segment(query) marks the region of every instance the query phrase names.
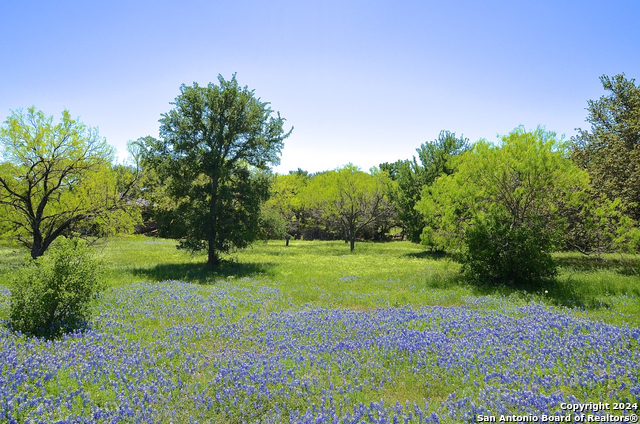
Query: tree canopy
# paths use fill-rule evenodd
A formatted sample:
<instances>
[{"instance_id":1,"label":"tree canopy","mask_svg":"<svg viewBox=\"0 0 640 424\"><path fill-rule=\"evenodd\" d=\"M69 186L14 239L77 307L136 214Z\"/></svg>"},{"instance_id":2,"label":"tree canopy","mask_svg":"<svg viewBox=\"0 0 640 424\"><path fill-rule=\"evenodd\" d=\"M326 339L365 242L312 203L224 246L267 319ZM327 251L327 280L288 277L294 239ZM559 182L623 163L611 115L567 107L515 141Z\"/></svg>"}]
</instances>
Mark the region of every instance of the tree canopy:
<instances>
[{"instance_id":1,"label":"tree canopy","mask_svg":"<svg viewBox=\"0 0 640 424\"><path fill-rule=\"evenodd\" d=\"M257 237L261 204L267 199L269 179L265 173L271 164L278 164L283 142L291 132L283 131L284 119L278 114L274 116L268 103L262 102L246 87L240 87L234 75L229 82L219 75L217 85L210 83L205 88L195 83L191 86L181 85L181 94L173 101L174 108L162 116L160 130L161 140L145 139L145 163L154 168L166 186L166 194L173 199L175 206L170 214L172 236L182 237L180 246L192 250L208 250L208 265L217 266L220 262L220 254L245 247Z\"/></svg>"},{"instance_id":2,"label":"tree canopy","mask_svg":"<svg viewBox=\"0 0 640 424\"><path fill-rule=\"evenodd\" d=\"M533 219L551 220L560 196L569 196L561 188L578 186L585 187L588 182L588 176L571 162L566 155L568 144L555 138L555 133L539 128L534 131L528 131L520 127L500 139L500 143L495 145L483 139L474 144L472 149L456 158L457 172L438 178L432 186L423 188L422 199L415 208L433 220L433 226L425 228L423 235L423 244L452 248L459 245L467 228L477 219L487 214L496 213L507 216L513 226L525 225Z\"/></svg>"},{"instance_id":3,"label":"tree canopy","mask_svg":"<svg viewBox=\"0 0 640 424\"><path fill-rule=\"evenodd\" d=\"M126 189L119 191L117 177L111 165L113 158L113 150L94 128L88 127L76 119L72 119L68 110L63 111L60 122L54 125L53 118L31 106L25 113L21 110L13 111L0 130L0 142L3 148L0 169L0 218L16 238L30 249L32 258L42 256L54 240L64 233L75 231L92 232L97 225L102 233L112 227L133 226L133 218L122 210L128 206L125 202Z\"/></svg>"},{"instance_id":4,"label":"tree canopy","mask_svg":"<svg viewBox=\"0 0 640 424\"><path fill-rule=\"evenodd\" d=\"M270 197L266 203L266 212L276 214L280 216L284 225L284 231L280 231L279 234L286 239L287 245L291 237L300 237L301 233L301 229L305 215L306 206L301 195L308 181L308 175L301 171L299 172L291 172L285 175L275 175L270 192Z\"/></svg>"}]
</instances>

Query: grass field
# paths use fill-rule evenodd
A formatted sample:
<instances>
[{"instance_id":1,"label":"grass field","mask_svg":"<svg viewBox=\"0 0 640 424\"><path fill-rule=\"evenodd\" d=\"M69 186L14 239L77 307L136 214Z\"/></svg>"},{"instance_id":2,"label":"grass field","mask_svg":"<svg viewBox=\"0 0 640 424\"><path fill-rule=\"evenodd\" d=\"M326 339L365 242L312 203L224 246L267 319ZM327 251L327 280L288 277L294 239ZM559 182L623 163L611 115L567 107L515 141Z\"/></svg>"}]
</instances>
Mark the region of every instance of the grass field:
<instances>
[{"instance_id":1,"label":"grass field","mask_svg":"<svg viewBox=\"0 0 640 424\"><path fill-rule=\"evenodd\" d=\"M97 300L91 329L51 342L28 339L0 326L0 422L354 422L474 422L481 416L517 414L535 417L570 414L560 404L593 402L636 403L640 400L640 256L613 255L598 259L566 253L556 254L562 270L556 282L529 292L470 286L459 276L459 265L446 256L433 255L410 243L357 243L354 253L343 242L281 242L257 243L214 272L204 265L205 257L175 250L175 241L137 237L114 238L95 247L104 264L109 289ZM2 244L0 252L0 318L6 318L9 292L5 283L26 252L16 245ZM622 410L593 412L621 415Z\"/></svg>"}]
</instances>

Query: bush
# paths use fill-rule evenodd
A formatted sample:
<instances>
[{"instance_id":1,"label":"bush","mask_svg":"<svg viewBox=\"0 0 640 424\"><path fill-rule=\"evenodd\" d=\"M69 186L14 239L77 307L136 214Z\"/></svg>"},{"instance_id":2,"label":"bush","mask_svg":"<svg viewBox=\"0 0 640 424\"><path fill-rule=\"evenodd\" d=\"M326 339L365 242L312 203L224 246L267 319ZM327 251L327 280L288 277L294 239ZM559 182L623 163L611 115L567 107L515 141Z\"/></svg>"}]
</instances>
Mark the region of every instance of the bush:
<instances>
[{"instance_id":1,"label":"bush","mask_svg":"<svg viewBox=\"0 0 640 424\"><path fill-rule=\"evenodd\" d=\"M500 284L517 287L535 288L545 279L557 276L557 268L550 253L553 247L553 236L541 225L534 223L517 226L512 224L507 218L494 216L481 220L476 220L475 225L466 232L464 240L466 250L462 256L463 271L472 281L482 284Z\"/></svg>"},{"instance_id":2,"label":"bush","mask_svg":"<svg viewBox=\"0 0 640 424\"><path fill-rule=\"evenodd\" d=\"M27 334L50 338L85 326L90 315L90 304L102 287L99 275L99 264L93 257L92 251L83 240L77 239L70 240L62 238L56 246L51 248L47 255L28 262L13 276L11 289L9 319L12 328Z\"/></svg>"}]
</instances>

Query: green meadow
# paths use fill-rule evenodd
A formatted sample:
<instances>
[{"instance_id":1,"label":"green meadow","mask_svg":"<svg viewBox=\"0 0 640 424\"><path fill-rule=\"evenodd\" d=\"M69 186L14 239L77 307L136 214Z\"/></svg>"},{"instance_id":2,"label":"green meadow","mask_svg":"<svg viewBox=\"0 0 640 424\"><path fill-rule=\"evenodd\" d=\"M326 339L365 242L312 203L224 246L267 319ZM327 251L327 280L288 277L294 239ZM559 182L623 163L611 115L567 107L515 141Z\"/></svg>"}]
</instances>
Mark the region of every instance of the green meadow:
<instances>
[{"instance_id":1,"label":"green meadow","mask_svg":"<svg viewBox=\"0 0 640 424\"><path fill-rule=\"evenodd\" d=\"M640 327L640 255L611 254L596 258L569 252L553 254L560 265L560 274L555 281L533 290L516 290L506 287L469 285L460 274L460 265L447 255L433 254L420 245L407 242L358 242L353 253L342 241L291 241L288 247L281 241L260 242L227 258L220 268L213 270L206 266L206 254L192 254L176 248L176 241L140 236L110 238L94 244L98 258L104 263L104 278L109 286L116 287L139 282L155 282L177 280L205 285L215 285L229 280L238 285L248 284L242 279L248 277L264 285L276 287L285 293L289 303L296 305L309 304L318 307L369 308L382 306L429 305L453 306L463 304L466 297L473 296L507 297L516 302L539 302L550 306L569 307L590 318L613 324ZM20 245L5 243L0 246L0 278L6 280L10 274L26 257L26 251Z\"/></svg>"}]
</instances>

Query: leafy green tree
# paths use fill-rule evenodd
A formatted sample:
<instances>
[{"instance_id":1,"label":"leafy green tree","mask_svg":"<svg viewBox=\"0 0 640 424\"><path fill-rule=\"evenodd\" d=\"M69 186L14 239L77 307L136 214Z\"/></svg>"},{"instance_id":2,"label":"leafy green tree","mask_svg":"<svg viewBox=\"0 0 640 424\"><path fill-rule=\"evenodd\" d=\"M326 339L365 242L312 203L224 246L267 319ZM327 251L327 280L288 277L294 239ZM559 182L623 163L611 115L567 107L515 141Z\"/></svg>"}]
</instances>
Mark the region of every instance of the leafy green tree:
<instances>
[{"instance_id":1,"label":"leafy green tree","mask_svg":"<svg viewBox=\"0 0 640 424\"><path fill-rule=\"evenodd\" d=\"M354 250L356 237L364 228L373 224L376 220L385 215L391 213L392 207L387 197L388 189L387 185L391 183L386 173L374 168L370 174L360 171L355 165L350 164L336 170L319 174L311 178L306 188L306 192L309 204L321 210L325 219L334 219L342 229L345 238L350 244L350 250Z\"/></svg>"},{"instance_id":2,"label":"leafy green tree","mask_svg":"<svg viewBox=\"0 0 640 424\"><path fill-rule=\"evenodd\" d=\"M40 257L58 236L76 231L86 233L103 233L132 227L136 218L127 205L127 187L119 190L116 174L112 168L113 150L95 129L88 127L76 120L65 110L59 123L53 124L53 117L47 117L33 106L25 112L21 110L13 111L0 129L0 143L3 147L0 171L0 216L12 235L30 249L32 258Z\"/></svg>"},{"instance_id":3,"label":"leafy green tree","mask_svg":"<svg viewBox=\"0 0 640 424\"><path fill-rule=\"evenodd\" d=\"M420 201L423 187L431 185L439 176L452 174L455 168L451 159L469 149L468 139L462 137L456 137L455 133L447 131L441 131L437 139L427 143L423 143L417 150L420 164L415 156L410 160L401 160L391 164L381 164L381 169L388 171L391 178L397 182L396 189L390 193L391 200L397 205L399 218L402 224L405 233L411 242L420 242L422 232L427 222L428 217L426 217L415 209L416 204Z\"/></svg>"},{"instance_id":4,"label":"leafy green tree","mask_svg":"<svg viewBox=\"0 0 640 424\"><path fill-rule=\"evenodd\" d=\"M591 124L591 131L578 129L578 134L573 138L572 157L576 163L590 175L595 196L607 198L611 200L618 198L622 201L621 206L626 214L636 221L640 221L640 86L636 85L634 79L626 79L623 73L612 77L604 76L600 78L604 89L611 92L597 100L588 102L589 115L586 120Z\"/></svg>"},{"instance_id":5,"label":"leafy green tree","mask_svg":"<svg viewBox=\"0 0 640 424\"><path fill-rule=\"evenodd\" d=\"M173 103L175 108L162 116L160 130L161 140L145 139L145 163L153 168L166 186L166 194L176 206L168 210L172 234L183 238L179 246L193 251L208 250L208 266L217 266L221 262L220 254L248 246L258 235L261 204L267 199L269 182L268 171L269 164L277 164L284 140L291 133L283 131L284 119L278 114L274 117L268 103L262 102L246 87L240 87L234 75L229 82L219 75L219 86L211 83L207 87L182 85L180 94Z\"/></svg>"},{"instance_id":6,"label":"leafy green tree","mask_svg":"<svg viewBox=\"0 0 640 424\"><path fill-rule=\"evenodd\" d=\"M423 233L423 243L444 248L467 248L462 257L467 269L476 278L512 284L527 284L554 274L550 253L560 242L564 228L562 218L558 212L558 204L576 202L578 190L564 191L566 187L588 188L588 176L567 157L567 143L557 139L554 132L547 132L540 128L530 133L519 127L501 139L501 143L495 145L483 140L476 143L471 150L458 157L456 173L438 178L432 186L425 188L417 207L425 216L432 217L432 226L426 227Z\"/></svg>"},{"instance_id":7,"label":"leafy green tree","mask_svg":"<svg viewBox=\"0 0 640 424\"><path fill-rule=\"evenodd\" d=\"M390 177L396 184L389 186L390 190L388 194L390 201L396 206L398 225L402 227L402 231L403 235L413 242L419 242L422 231L425 225L425 217L414 208L421 195L422 187L427 184L424 171L421 165L419 165L415 157L411 160L399 160L393 163L386 163L380 164L380 169L386 171Z\"/></svg>"}]
</instances>

